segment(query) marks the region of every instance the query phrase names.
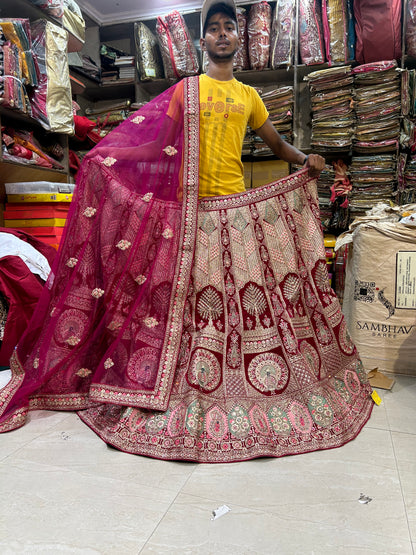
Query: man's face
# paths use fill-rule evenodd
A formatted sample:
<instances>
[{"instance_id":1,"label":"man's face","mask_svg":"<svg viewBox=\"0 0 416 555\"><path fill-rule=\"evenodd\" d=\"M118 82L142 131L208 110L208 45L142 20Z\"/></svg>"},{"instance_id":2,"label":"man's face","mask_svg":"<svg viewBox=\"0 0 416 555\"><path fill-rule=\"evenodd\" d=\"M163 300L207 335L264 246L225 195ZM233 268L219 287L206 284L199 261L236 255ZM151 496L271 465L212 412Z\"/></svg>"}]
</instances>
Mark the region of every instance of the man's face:
<instances>
[{"instance_id":1,"label":"man's face","mask_svg":"<svg viewBox=\"0 0 416 555\"><path fill-rule=\"evenodd\" d=\"M211 16L207 23L205 37L200 40L201 48L207 52L209 58L216 61L226 61L232 59L239 45L239 38L236 23L228 16L222 13L218 13Z\"/></svg>"}]
</instances>

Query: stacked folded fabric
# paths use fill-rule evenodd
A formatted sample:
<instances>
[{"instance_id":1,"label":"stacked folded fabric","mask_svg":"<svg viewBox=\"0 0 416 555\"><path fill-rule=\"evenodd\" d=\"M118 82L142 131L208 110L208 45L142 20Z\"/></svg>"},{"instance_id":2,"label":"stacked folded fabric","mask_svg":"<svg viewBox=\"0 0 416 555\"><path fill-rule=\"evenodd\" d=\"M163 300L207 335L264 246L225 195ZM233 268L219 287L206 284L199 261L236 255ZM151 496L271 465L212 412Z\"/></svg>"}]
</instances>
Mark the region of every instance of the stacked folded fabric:
<instances>
[{"instance_id":1,"label":"stacked folded fabric","mask_svg":"<svg viewBox=\"0 0 416 555\"><path fill-rule=\"evenodd\" d=\"M416 202L416 155L412 155L408 160L404 172L404 188L399 197L397 201L401 204L407 204Z\"/></svg>"},{"instance_id":2,"label":"stacked folded fabric","mask_svg":"<svg viewBox=\"0 0 416 555\"><path fill-rule=\"evenodd\" d=\"M341 66L317 71L311 73L304 78L309 85L312 113L312 129L311 144L316 150L329 153L347 151L351 149L354 130L354 113L352 104L353 90L353 79L350 66Z\"/></svg>"},{"instance_id":3,"label":"stacked folded fabric","mask_svg":"<svg viewBox=\"0 0 416 555\"><path fill-rule=\"evenodd\" d=\"M34 86L37 84L38 74L34 59L31 52L31 38L29 20L25 19L18 19L14 20L0 19L0 104L4 107L11 108L31 115L31 108L27 94L26 86Z\"/></svg>"},{"instance_id":4,"label":"stacked folded fabric","mask_svg":"<svg viewBox=\"0 0 416 555\"><path fill-rule=\"evenodd\" d=\"M261 97L269 113L270 120L283 139L290 143L293 141L293 117L294 91L292 86L284 86L265 92L259 91ZM258 135L251 134L246 138L252 142L252 155L259 156L272 155L272 151L262 140ZM246 140L245 145L248 145Z\"/></svg>"},{"instance_id":5,"label":"stacked folded fabric","mask_svg":"<svg viewBox=\"0 0 416 555\"><path fill-rule=\"evenodd\" d=\"M334 181L335 172L332 166L328 164L326 164L317 181L317 187L321 221L324 231L331 229L332 209L332 204L330 199L331 193L330 189Z\"/></svg>"},{"instance_id":6,"label":"stacked folded fabric","mask_svg":"<svg viewBox=\"0 0 416 555\"><path fill-rule=\"evenodd\" d=\"M353 69L356 124L353 146L354 154L350 168L350 172L353 186L350 198L351 217L362 215L380 201L386 203L393 200L397 184L397 154L399 146L401 113L402 101L401 97L400 76L397 68L397 64L395 60L370 63L358 66Z\"/></svg>"},{"instance_id":7,"label":"stacked folded fabric","mask_svg":"<svg viewBox=\"0 0 416 555\"><path fill-rule=\"evenodd\" d=\"M397 67L397 62L393 60L365 64L355 67L352 71L354 78L355 111L357 120L354 141L354 151L358 153L365 153L372 154L397 151L399 143L401 104L400 77Z\"/></svg>"},{"instance_id":8,"label":"stacked folded fabric","mask_svg":"<svg viewBox=\"0 0 416 555\"><path fill-rule=\"evenodd\" d=\"M393 153L377 154L373 154L366 156L353 156L349 170L352 182L352 190L349 197L350 203L350 210L352 218L363 215L375 205L380 202L388 204L392 200L397 183L397 156Z\"/></svg>"},{"instance_id":9,"label":"stacked folded fabric","mask_svg":"<svg viewBox=\"0 0 416 555\"><path fill-rule=\"evenodd\" d=\"M24 231L36 237L45 243L58 248L63 232L73 194L74 185L64 183L44 182L25 182L21 183L6 183L7 202L4 214L5 227Z\"/></svg>"}]
</instances>

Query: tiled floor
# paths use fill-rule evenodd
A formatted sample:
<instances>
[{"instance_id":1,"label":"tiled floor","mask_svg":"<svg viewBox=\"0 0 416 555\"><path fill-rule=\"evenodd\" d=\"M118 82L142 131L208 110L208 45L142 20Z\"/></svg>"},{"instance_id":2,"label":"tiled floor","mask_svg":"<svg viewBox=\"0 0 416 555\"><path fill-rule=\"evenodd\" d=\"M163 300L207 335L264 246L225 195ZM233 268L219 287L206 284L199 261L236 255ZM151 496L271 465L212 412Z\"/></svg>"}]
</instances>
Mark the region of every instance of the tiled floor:
<instances>
[{"instance_id":1,"label":"tiled floor","mask_svg":"<svg viewBox=\"0 0 416 555\"><path fill-rule=\"evenodd\" d=\"M72 413L33 412L29 423L19 430L0 436L0 554L118 554L275 554L414 554L416 550L416 379L399 375L392 391L377 390L383 400L357 439L342 448L279 459L263 459L224 465L166 462L125 454L108 447ZM213 510L225 504L232 510L216 520L211 520ZM361 493L372 498L368 504L358 502Z\"/></svg>"}]
</instances>

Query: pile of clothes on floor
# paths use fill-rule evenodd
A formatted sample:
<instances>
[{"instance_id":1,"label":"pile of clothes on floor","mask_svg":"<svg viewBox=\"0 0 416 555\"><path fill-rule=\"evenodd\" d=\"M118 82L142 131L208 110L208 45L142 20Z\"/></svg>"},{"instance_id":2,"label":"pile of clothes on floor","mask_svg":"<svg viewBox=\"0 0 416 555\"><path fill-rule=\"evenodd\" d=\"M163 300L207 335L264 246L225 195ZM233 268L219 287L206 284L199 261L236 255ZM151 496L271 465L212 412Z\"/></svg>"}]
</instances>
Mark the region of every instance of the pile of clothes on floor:
<instances>
[{"instance_id":1,"label":"pile of clothes on floor","mask_svg":"<svg viewBox=\"0 0 416 555\"><path fill-rule=\"evenodd\" d=\"M37 303L41 292L50 272L50 267L56 255L56 250L38 239L24 232L0 227L0 366L8 366L10 357L14 348L25 330Z\"/></svg>"}]
</instances>

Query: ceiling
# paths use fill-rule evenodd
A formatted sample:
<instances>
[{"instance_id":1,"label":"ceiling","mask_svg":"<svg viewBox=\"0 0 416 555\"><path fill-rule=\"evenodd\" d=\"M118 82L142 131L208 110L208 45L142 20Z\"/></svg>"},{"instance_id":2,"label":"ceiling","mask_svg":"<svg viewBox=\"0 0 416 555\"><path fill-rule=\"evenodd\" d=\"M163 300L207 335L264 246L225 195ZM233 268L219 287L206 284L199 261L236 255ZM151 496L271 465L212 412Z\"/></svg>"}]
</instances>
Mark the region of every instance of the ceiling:
<instances>
[{"instance_id":1,"label":"ceiling","mask_svg":"<svg viewBox=\"0 0 416 555\"><path fill-rule=\"evenodd\" d=\"M111 24L130 21L151 19L158 15L168 13L173 10L178 10L183 13L200 10L202 5L203 0L77 0L77 3L83 12L101 25Z\"/></svg>"}]
</instances>

